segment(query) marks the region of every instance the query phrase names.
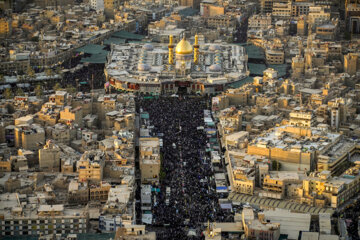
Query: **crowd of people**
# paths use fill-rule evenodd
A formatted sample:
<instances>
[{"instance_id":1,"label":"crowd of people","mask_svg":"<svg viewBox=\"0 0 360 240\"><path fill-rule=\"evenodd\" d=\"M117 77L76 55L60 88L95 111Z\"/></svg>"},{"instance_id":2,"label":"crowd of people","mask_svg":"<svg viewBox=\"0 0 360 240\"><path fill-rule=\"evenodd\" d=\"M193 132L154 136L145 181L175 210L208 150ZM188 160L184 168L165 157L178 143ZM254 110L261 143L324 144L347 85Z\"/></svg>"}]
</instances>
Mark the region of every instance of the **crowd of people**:
<instances>
[{"instance_id":1,"label":"crowd of people","mask_svg":"<svg viewBox=\"0 0 360 240\"><path fill-rule=\"evenodd\" d=\"M97 88L103 88L105 81L104 68L104 64L83 64L83 65L75 70L69 71L65 72L63 75L62 85L64 85L64 87L68 85L76 86L76 83L78 86L78 90L81 91L88 91L92 88L96 89Z\"/></svg>"},{"instance_id":2,"label":"crowd of people","mask_svg":"<svg viewBox=\"0 0 360 240\"><path fill-rule=\"evenodd\" d=\"M219 206L214 179L214 172L208 155L205 150L207 139L205 132L199 127L204 125L204 110L208 105L208 99L201 97L161 97L158 99L138 99L141 110L149 113L150 119L150 125L154 126L152 133L163 135L163 146L161 150L162 155L161 168L160 190L157 202L154 204L153 215L153 225L164 226L169 226L169 234L177 239L189 239L188 232L183 230L189 228L196 229L197 237L201 237L201 233L204 227L204 223L224 220L224 215ZM159 235L159 237L166 236L166 231ZM170 189L169 193L166 189Z\"/></svg>"}]
</instances>

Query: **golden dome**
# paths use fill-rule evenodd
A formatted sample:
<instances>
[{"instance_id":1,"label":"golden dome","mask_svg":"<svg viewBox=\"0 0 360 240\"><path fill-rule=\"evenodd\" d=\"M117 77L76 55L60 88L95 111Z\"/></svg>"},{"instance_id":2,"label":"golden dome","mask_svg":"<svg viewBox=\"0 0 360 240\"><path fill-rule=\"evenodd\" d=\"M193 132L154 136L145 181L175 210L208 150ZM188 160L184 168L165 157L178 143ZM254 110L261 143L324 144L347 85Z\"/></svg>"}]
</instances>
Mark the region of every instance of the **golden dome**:
<instances>
[{"instance_id":1,"label":"golden dome","mask_svg":"<svg viewBox=\"0 0 360 240\"><path fill-rule=\"evenodd\" d=\"M192 45L184 38L176 45L176 46L175 50L176 54L191 54L193 51Z\"/></svg>"}]
</instances>

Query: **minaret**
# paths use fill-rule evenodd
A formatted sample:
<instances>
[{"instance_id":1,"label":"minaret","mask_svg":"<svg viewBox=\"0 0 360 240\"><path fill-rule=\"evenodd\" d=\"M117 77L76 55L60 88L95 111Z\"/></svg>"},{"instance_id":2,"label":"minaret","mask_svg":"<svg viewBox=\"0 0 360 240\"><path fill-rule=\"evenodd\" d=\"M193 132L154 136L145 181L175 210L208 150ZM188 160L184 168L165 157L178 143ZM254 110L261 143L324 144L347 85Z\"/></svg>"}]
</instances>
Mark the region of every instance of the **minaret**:
<instances>
[{"instance_id":1,"label":"minaret","mask_svg":"<svg viewBox=\"0 0 360 240\"><path fill-rule=\"evenodd\" d=\"M174 49L173 41L173 37L171 34L169 37L169 43L168 47L169 51L169 64L172 65L174 64L174 56L173 47Z\"/></svg>"},{"instance_id":2,"label":"minaret","mask_svg":"<svg viewBox=\"0 0 360 240\"><path fill-rule=\"evenodd\" d=\"M195 35L195 42L193 48L194 46L194 64L198 64L199 60L199 50L198 39L198 35Z\"/></svg>"}]
</instances>

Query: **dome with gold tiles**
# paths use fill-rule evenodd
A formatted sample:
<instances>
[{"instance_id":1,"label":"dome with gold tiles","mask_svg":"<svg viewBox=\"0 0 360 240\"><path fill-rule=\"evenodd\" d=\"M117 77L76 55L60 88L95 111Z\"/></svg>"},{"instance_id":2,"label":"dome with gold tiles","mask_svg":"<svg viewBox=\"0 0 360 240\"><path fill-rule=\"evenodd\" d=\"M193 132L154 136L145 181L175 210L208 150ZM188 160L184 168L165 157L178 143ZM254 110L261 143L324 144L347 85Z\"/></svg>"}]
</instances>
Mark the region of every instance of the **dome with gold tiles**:
<instances>
[{"instance_id":1,"label":"dome with gold tiles","mask_svg":"<svg viewBox=\"0 0 360 240\"><path fill-rule=\"evenodd\" d=\"M176 46L175 50L176 54L186 55L187 54L191 54L193 52L193 48L191 44L185 39L185 36Z\"/></svg>"}]
</instances>

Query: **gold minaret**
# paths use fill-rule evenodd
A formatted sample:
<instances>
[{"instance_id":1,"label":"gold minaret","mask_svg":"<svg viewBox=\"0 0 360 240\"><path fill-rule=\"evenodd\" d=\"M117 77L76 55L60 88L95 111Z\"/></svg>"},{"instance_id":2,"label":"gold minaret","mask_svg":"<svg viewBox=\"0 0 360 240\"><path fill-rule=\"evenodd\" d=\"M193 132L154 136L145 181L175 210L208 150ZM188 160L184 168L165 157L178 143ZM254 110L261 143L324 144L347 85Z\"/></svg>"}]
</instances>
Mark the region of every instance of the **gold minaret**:
<instances>
[{"instance_id":1,"label":"gold minaret","mask_svg":"<svg viewBox=\"0 0 360 240\"><path fill-rule=\"evenodd\" d=\"M172 65L174 64L174 58L173 47L174 49L173 41L173 37L171 34L169 37L169 43L168 47L169 51L169 64Z\"/></svg>"},{"instance_id":2,"label":"gold minaret","mask_svg":"<svg viewBox=\"0 0 360 240\"><path fill-rule=\"evenodd\" d=\"M198 39L198 35L195 35L195 42L193 48L194 46L194 63L197 64L198 64L199 58L199 48Z\"/></svg>"}]
</instances>

